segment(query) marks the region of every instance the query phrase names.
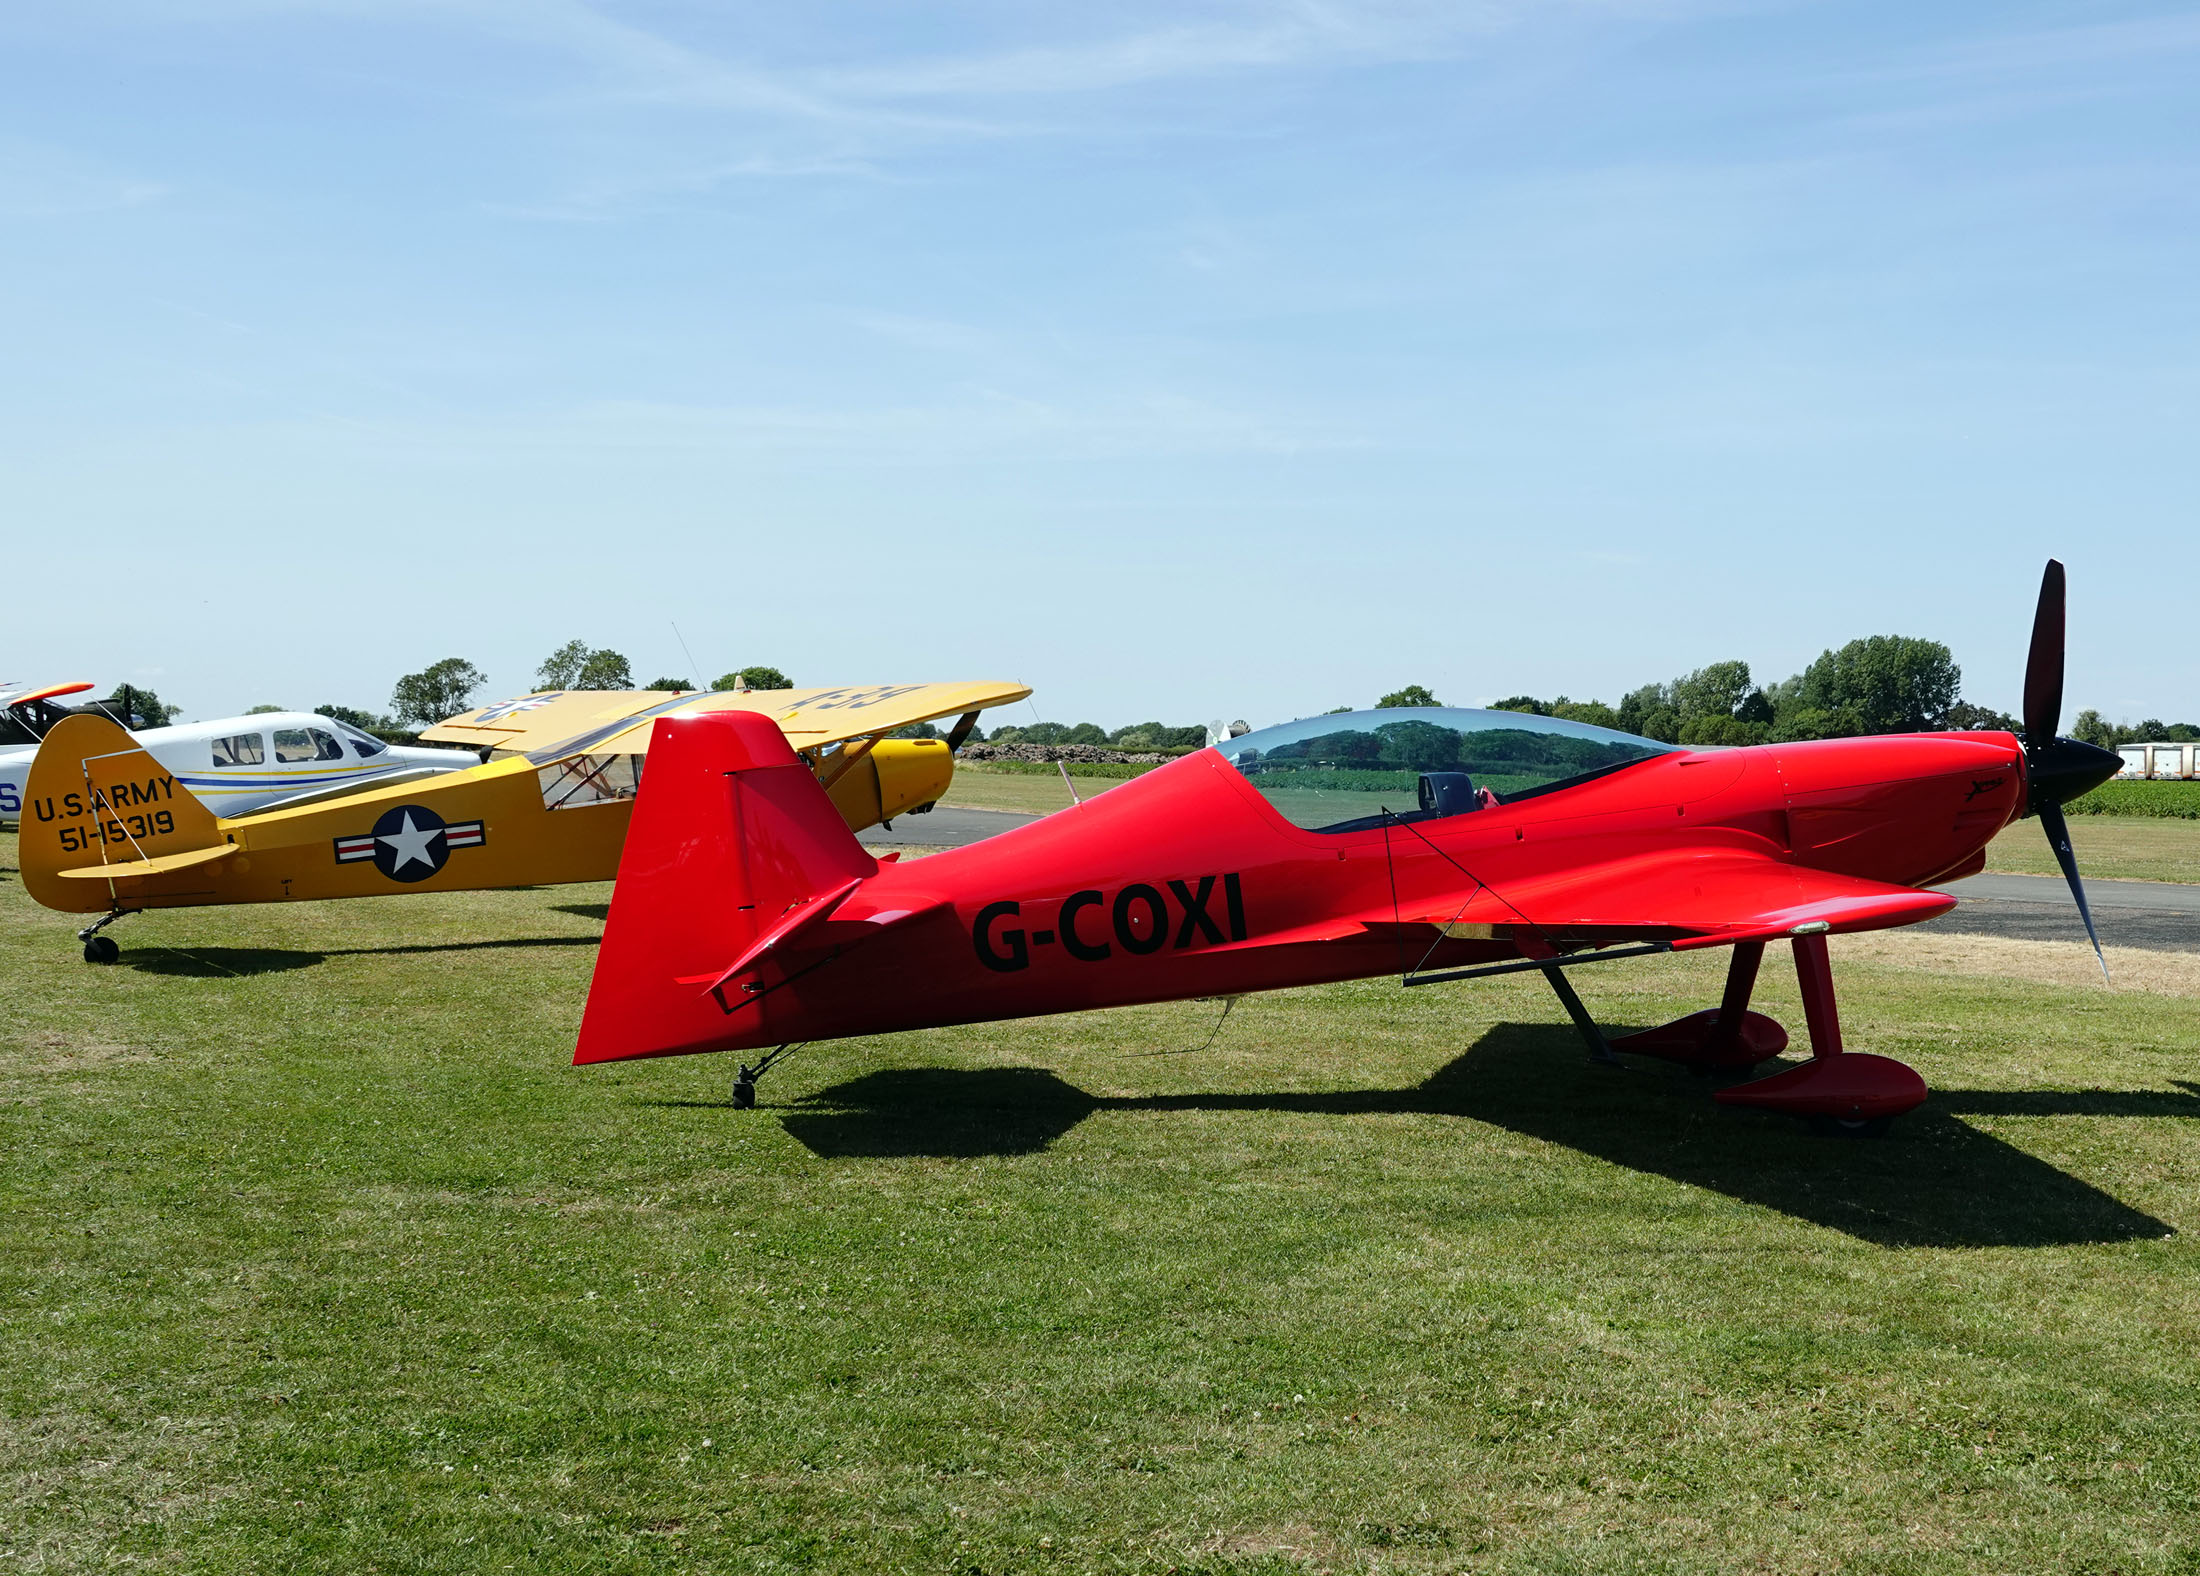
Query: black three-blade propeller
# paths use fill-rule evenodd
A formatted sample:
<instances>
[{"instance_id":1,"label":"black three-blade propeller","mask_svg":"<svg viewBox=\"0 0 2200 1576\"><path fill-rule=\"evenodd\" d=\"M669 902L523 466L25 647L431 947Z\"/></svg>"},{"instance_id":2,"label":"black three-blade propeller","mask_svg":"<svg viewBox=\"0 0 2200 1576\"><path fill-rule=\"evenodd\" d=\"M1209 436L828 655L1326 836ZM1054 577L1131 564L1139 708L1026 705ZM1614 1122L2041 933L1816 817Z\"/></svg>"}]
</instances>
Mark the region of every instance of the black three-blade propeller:
<instances>
[{"instance_id":1,"label":"black three-blade propeller","mask_svg":"<svg viewBox=\"0 0 2200 1576\"><path fill-rule=\"evenodd\" d=\"M2062 805L2114 777L2123 764L2111 751L2058 735L2063 696L2065 633L2065 577L2062 563L2050 559L2044 572L2031 639L2023 696L2023 719L2027 772L2027 813L2038 816L2078 907L2106 979L2108 971L2075 858Z\"/></svg>"}]
</instances>

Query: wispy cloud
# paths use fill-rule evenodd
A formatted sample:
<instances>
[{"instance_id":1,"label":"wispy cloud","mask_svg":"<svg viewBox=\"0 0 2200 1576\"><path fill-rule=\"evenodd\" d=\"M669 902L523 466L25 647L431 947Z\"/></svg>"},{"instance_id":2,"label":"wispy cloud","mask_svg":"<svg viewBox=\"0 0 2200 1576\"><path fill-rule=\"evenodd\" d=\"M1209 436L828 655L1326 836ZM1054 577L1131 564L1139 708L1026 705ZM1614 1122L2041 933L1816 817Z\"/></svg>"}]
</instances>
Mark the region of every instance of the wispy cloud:
<instances>
[{"instance_id":1,"label":"wispy cloud","mask_svg":"<svg viewBox=\"0 0 2200 1576\"><path fill-rule=\"evenodd\" d=\"M935 57L827 71L818 80L832 89L856 98L985 97L1097 92L1165 80L1329 62L1422 56L1452 48L1460 36L1501 26L1503 15L1494 7L1462 7L1443 14L1406 14L1379 8L1293 4L1234 20L1178 24L1067 43L953 57Z\"/></svg>"},{"instance_id":2,"label":"wispy cloud","mask_svg":"<svg viewBox=\"0 0 2200 1576\"><path fill-rule=\"evenodd\" d=\"M2078 67L2164 58L2200 50L2200 15L2187 12L2061 27L2024 29L1992 34L1914 55L1890 73L1900 75L2014 75L2047 72L2063 75Z\"/></svg>"},{"instance_id":3,"label":"wispy cloud","mask_svg":"<svg viewBox=\"0 0 2200 1576\"><path fill-rule=\"evenodd\" d=\"M2129 96L2135 77L2151 68L2190 73L2189 56L2200 49L2200 16L2180 14L2069 26L1975 32L1865 63L1833 68L1808 85L1844 106L1835 123L1855 130L1903 135L1934 128L2006 121Z\"/></svg>"},{"instance_id":4,"label":"wispy cloud","mask_svg":"<svg viewBox=\"0 0 2200 1576\"><path fill-rule=\"evenodd\" d=\"M0 217L23 219L64 217L138 206L156 201L168 193L168 186L128 174L93 158L60 148L16 140L0 140Z\"/></svg>"},{"instance_id":5,"label":"wispy cloud","mask_svg":"<svg viewBox=\"0 0 2200 1576\"><path fill-rule=\"evenodd\" d=\"M634 454L688 455L731 463L827 457L859 458L863 464L923 467L1010 456L1019 462L1200 456L1281 455L1366 449L1374 440L1325 418L1239 408L1167 390L1076 401L1038 397L966 383L927 403L832 406L599 401L529 417L411 422L327 416L275 424L286 442L382 454L549 455L582 462L593 456L618 464Z\"/></svg>"},{"instance_id":6,"label":"wispy cloud","mask_svg":"<svg viewBox=\"0 0 2200 1576\"><path fill-rule=\"evenodd\" d=\"M555 197L533 202L484 203L482 211L506 218L557 223L611 223L655 207L674 205L736 183L828 179L880 182L892 178L881 165L870 159L826 155L787 157L753 154L711 163L680 163L657 169L634 166L577 182Z\"/></svg>"},{"instance_id":7,"label":"wispy cloud","mask_svg":"<svg viewBox=\"0 0 2200 1576\"><path fill-rule=\"evenodd\" d=\"M614 0L108 0L104 9L133 26L227 25L264 36L274 20L390 33L425 30L486 41L556 68L469 80L456 88L491 100L500 112L554 123L597 169L549 197L499 204L493 211L525 218L586 223L703 195L730 184L783 178L870 179L947 146L1125 132L1113 94L1235 76L1329 70L1456 57L1511 29L1579 16L1652 22L1760 0L1188 0L1172 6L1015 12L962 49L869 45L836 49L829 12L791 29L758 27L710 10L649 10ZM1178 135L1231 118L1229 100L1198 100L1194 121L1142 122L1142 135ZM433 50L415 56L423 73L437 69Z\"/></svg>"}]
</instances>

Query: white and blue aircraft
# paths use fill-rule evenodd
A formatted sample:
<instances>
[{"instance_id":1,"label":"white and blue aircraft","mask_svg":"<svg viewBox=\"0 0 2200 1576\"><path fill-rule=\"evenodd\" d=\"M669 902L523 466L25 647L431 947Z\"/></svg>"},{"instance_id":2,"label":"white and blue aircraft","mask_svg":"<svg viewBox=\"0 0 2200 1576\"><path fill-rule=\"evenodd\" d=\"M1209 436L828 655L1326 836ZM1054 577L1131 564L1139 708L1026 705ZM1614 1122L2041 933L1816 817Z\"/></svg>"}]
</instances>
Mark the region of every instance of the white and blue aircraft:
<instances>
[{"instance_id":1,"label":"white and blue aircraft","mask_svg":"<svg viewBox=\"0 0 2200 1576\"><path fill-rule=\"evenodd\" d=\"M132 737L215 815L232 818L275 807L303 804L480 765L480 756L472 750L392 746L342 722L311 712L266 712L138 731ZM50 703L53 696L92 686L53 686L32 690L0 684L0 822L20 819L24 786L40 738L62 712Z\"/></svg>"}]
</instances>

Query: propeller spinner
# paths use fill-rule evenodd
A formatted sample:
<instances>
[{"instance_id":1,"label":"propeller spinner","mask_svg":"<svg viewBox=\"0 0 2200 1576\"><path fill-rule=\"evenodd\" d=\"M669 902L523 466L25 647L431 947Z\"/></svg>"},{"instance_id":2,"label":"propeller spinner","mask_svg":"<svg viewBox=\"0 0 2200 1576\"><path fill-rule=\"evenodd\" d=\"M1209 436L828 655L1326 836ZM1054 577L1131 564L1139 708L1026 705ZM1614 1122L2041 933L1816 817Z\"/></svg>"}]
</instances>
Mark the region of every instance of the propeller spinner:
<instances>
[{"instance_id":1,"label":"propeller spinner","mask_svg":"<svg viewBox=\"0 0 2200 1576\"><path fill-rule=\"evenodd\" d=\"M2023 693L2028 813L2038 817L2072 893L2106 979L2108 971L2075 858L2062 805L2113 778L2123 765L2117 754L2058 734L2063 695L2065 638L2065 576L2063 564L2051 558L2045 569L2035 615Z\"/></svg>"}]
</instances>

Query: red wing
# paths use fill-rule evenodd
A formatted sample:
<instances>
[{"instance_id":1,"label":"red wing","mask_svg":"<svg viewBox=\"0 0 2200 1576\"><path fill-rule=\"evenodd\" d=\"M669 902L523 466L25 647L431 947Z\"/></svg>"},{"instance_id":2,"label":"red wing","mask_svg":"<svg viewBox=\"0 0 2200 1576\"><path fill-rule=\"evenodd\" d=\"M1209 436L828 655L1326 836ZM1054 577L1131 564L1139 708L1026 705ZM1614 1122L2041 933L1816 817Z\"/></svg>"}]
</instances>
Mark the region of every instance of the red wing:
<instances>
[{"instance_id":1,"label":"red wing","mask_svg":"<svg viewBox=\"0 0 2200 1576\"><path fill-rule=\"evenodd\" d=\"M1801 930L1862 931L1918 922L1949 911L1957 901L1946 894L1837 875L1739 851L1709 850L1694 853L1642 855L1507 885L1501 896L1486 887L1448 903L1420 903L1398 917L1411 923L1528 926L1554 934L1656 932L1673 939L1676 949L1785 937Z\"/></svg>"}]
</instances>

